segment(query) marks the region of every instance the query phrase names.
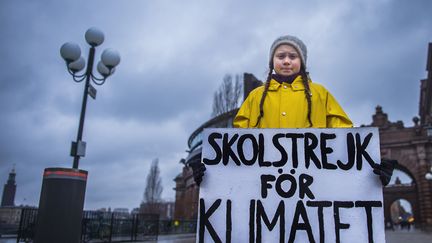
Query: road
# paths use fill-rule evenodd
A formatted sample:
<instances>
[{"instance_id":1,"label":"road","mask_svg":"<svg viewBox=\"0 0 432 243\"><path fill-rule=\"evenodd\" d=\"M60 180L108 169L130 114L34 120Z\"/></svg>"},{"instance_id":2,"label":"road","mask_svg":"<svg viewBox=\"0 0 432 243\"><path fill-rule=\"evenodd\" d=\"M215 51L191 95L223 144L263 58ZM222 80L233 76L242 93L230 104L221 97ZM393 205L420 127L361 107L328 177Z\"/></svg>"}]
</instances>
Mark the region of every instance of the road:
<instances>
[{"instance_id":1,"label":"road","mask_svg":"<svg viewBox=\"0 0 432 243\"><path fill-rule=\"evenodd\" d=\"M399 230L395 231L386 231L386 243L432 243L432 232L428 233L423 232L414 230L410 231L403 230ZM192 233L188 235L177 235L159 236L159 241L146 241L145 243L195 243L195 237ZM15 243L17 239L4 239L0 238L0 243Z\"/></svg>"},{"instance_id":2,"label":"road","mask_svg":"<svg viewBox=\"0 0 432 243\"><path fill-rule=\"evenodd\" d=\"M401 231L400 229L396 231L386 231L386 243L405 243L409 242L410 243L432 243L432 232L428 233L423 232L414 230L410 231L409 232L405 230ZM194 243L196 238L192 235L186 235L181 237L177 236L161 236L157 242L158 243Z\"/></svg>"},{"instance_id":3,"label":"road","mask_svg":"<svg viewBox=\"0 0 432 243\"><path fill-rule=\"evenodd\" d=\"M400 230L396 230L398 231L386 231L386 239L387 243L408 243L406 242L415 243L431 243L432 241L432 232L427 233L419 231L411 230L413 231Z\"/></svg>"},{"instance_id":4,"label":"road","mask_svg":"<svg viewBox=\"0 0 432 243\"><path fill-rule=\"evenodd\" d=\"M400 229L396 231L386 231L386 243L430 243L432 242L432 232L428 233L423 232L416 230L409 231L409 232L405 230L401 231ZM182 236L160 236L157 243L194 243L195 239L194 235L186 235ZM156 243L155 241L151 243Z\"/></svg>"}]
</instances>

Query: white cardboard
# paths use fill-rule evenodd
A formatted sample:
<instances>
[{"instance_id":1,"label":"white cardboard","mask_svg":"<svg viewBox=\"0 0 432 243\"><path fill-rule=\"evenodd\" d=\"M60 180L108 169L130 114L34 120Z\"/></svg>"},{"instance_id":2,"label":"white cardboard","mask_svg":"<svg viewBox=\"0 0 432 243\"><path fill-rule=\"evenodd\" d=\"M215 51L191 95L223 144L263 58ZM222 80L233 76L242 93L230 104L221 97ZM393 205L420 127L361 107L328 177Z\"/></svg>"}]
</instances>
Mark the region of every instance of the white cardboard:
<instances>
[{"instance_id":1,"label":"white cardboard","mask_svg":"<svg viewBox=\"0 0 432 243\"><path fill-rule=\"evenodd\" d=\"M317 207L307 207L307 201L330 201L333 205L322 208L323 216L325 242L337 242L335 224L335 201L341 201L351 203L355 206L358 201L376 201L381 202L381 207L371 207L372 225L372 242L385 243L384 227L382 186L378 176L373 173L373 169L362 155L362 169L357 171L355 163L350 170L334 169L318 169L312 162L309 167L305 169L304 138L297 138L298 166L293 172L292 157L292 140L288 138L279 138L279 142L288 155L287 163L282 167L260 167L257 160L253 165L247 166L243 164L237 166L231 158L226 166L219 160L216 165L206 164L206 172L200 187L200 201L205 203L205 207L200 203L197 231L197 242L216 242L209 233L208 223L213 228L222 242L227 242L227 234L232 239L228 242L257 242L257 200L261 201L270 222L273 218L278 206L283 200L284 208L284 231L283 242L320 242L320 231ZM327 154L328 163L335 164L338 159L345 163L348 159L347 146L347 134L351 133L355 139L356 133L362 143L368 134L372 136L365 150L376 163L380 163L379 134L377 128L353 128L351 129L205 129L203 135L202 161L215 159L216 155L215 148L209 144L209 135L217 133L227 136L228 140L236 136L253 136L257 141L260 133L264 138L264 161L277 161L281 159L281 153L272 142L272 138L277 134L298 134L313 133L319 140L321 134L336 134L335 139L326 139L326 147L330 147L334 151ZM370 242L367 223L367 215L365 207L355 207L349 208L338 208L340 223L349 225L348 229L339 229L340 242L361 243ZM284 198L275 191L276 181L269 182L272 187L267 189L267 195L264 199L261 192L262 188L261 175L273 175L276 179L282 174L292 175L298 183L299 175L304 174L313 177L313 183L308 187L315 198L311 199L306 195L302 200L299 196L299 187L292 197ZM295 230L294 236L290 233L298 200L304 205L314 241L309 241L307 230L301 229ZM261 217L259 221L261 225L261 242L281 242L280 231L280 217L271 232ZM250 160L253 156L251 139L247 138L241 147L246 159ZM200 212L206 212L219 198L222 202L208 219L207 225ZM231 212L230 216L232 227L227 231L227 200L231 201ZM252 214L253 223L250 225L250 216L251 200L254 200L255 209ZM321 161L320 142L313 151ZM238 157L237 139L231 147ZM286 192L292 183L284 182L281 186ZM222 138L213 139L218 146L222 148ZM301 215L297 223L305 225L304 219ZM200 241L200 232L204 235L204 241ZM294 237L294 241L289 241L290 237ZM249 239L252 234L254 239Z\"/></svg>"}]
</instances>

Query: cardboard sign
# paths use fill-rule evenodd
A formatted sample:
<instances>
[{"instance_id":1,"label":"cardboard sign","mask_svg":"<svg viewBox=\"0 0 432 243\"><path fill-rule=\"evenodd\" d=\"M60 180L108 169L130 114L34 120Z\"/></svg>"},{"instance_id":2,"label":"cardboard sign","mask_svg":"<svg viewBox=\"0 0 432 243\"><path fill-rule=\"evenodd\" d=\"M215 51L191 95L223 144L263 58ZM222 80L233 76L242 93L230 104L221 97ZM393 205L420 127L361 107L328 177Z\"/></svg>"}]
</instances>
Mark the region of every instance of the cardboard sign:
<instances>
[{"instance_id":1,"label":"cardboard sign","mask_svg":"<svg viewBox=\"0 0 432 243\"><path fill-rule=\"evenodd\" d=\"M205 129L203 135L202 161L207 169L200 187L197 242L303 242L346 242L355 243L376 242L380 243L385 242L384 227L382 186L378 176L373 173L372 165L380 162L379 134L377 128L354 128L350 129Z\"/></svg>"}]
</instances>

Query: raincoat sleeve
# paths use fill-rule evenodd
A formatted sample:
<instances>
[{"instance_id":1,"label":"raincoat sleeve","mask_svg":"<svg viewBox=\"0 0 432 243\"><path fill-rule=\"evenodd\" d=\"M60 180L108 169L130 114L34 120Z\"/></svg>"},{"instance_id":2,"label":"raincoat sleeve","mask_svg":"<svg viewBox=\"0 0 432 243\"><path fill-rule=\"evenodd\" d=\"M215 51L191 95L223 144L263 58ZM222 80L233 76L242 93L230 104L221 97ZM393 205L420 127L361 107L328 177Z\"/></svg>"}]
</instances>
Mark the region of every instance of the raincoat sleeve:
<instances>
[{"instance_id":1,"label":"raincoat sleeve","mask_svg":"<svg viewBox=\"0 0 432 243\"><path fill-rule=\"evenodd\" d=\"M248 128L250 127L249 122L250 124L251 107L250 94L248 97L243 103L239 109L239 110L233 121L233 127L236 128Z\"/></svg>"},{"instance_id":2,"label":"raincoat sleeve","mask_svg":"<svg viewBox=\"0 0 432 243\"><path fill-rule=\"evenodd\" d=\"M353 123L336 100L332 95L332 94L327 91L327 100L326 104L327 114L326 122L327 124L327 128L348 128L353 127Z\"/></svg>"}]
</instances>

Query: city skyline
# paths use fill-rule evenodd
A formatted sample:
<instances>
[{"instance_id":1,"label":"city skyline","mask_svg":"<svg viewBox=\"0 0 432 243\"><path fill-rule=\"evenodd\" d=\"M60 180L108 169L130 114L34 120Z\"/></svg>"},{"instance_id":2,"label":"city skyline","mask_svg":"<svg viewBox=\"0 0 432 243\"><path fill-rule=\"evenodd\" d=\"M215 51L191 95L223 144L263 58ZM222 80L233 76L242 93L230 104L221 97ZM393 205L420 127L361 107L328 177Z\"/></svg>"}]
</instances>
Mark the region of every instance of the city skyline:
<instances>
[{"instance_id":1,"label":"city skyline","mask_svg":"<svg viewBox=\"0 0 432 243\"><path fill-rule=\"evenodd\" d=\"M309 1L300 3L249 1L183 1L178 3L169 1L83 1L63 2L45 0L36 2L20 1L3 1L0 5L1 47L0 102L3 113L0 119L0 183L4 184L12 167L16 163L17 185L15 204L38 205L44 167L71 167L73 158L69 156L70 144L76 138L83 86L73 82L59 53L60 45L69 41L78 43L85 59L89 50L83 35L89 27L97 27L105 33L105 42L97 48L96 61L105 48L114 48L120 52L121 61L116 71L98 91L97 100L89 99L88 103L83 140L87 142L87 152L80 162L80 168L89 171L84 209L139 207L145 188L146 177L153 159L158 158L164 189L162 196L165 200L174 200L174 179L184 166L178 162L187 156L187 139L193 131L210 118L214 91L218 88L225 74L252 73L261 80L265 77L270 45L275 38L286 33L300 37L308 46L308 68L314 82L321 83L329 89L357 126L371 123L376 106L381 105L391 121L402 120L405 126L413 126L412 118L418 114L420 80L426 78L426 59L428 43L432 41L432 20L430 16L432 2L425 0L407 2L383 0L351 1Z\"/></svg>"}]
</instances>

